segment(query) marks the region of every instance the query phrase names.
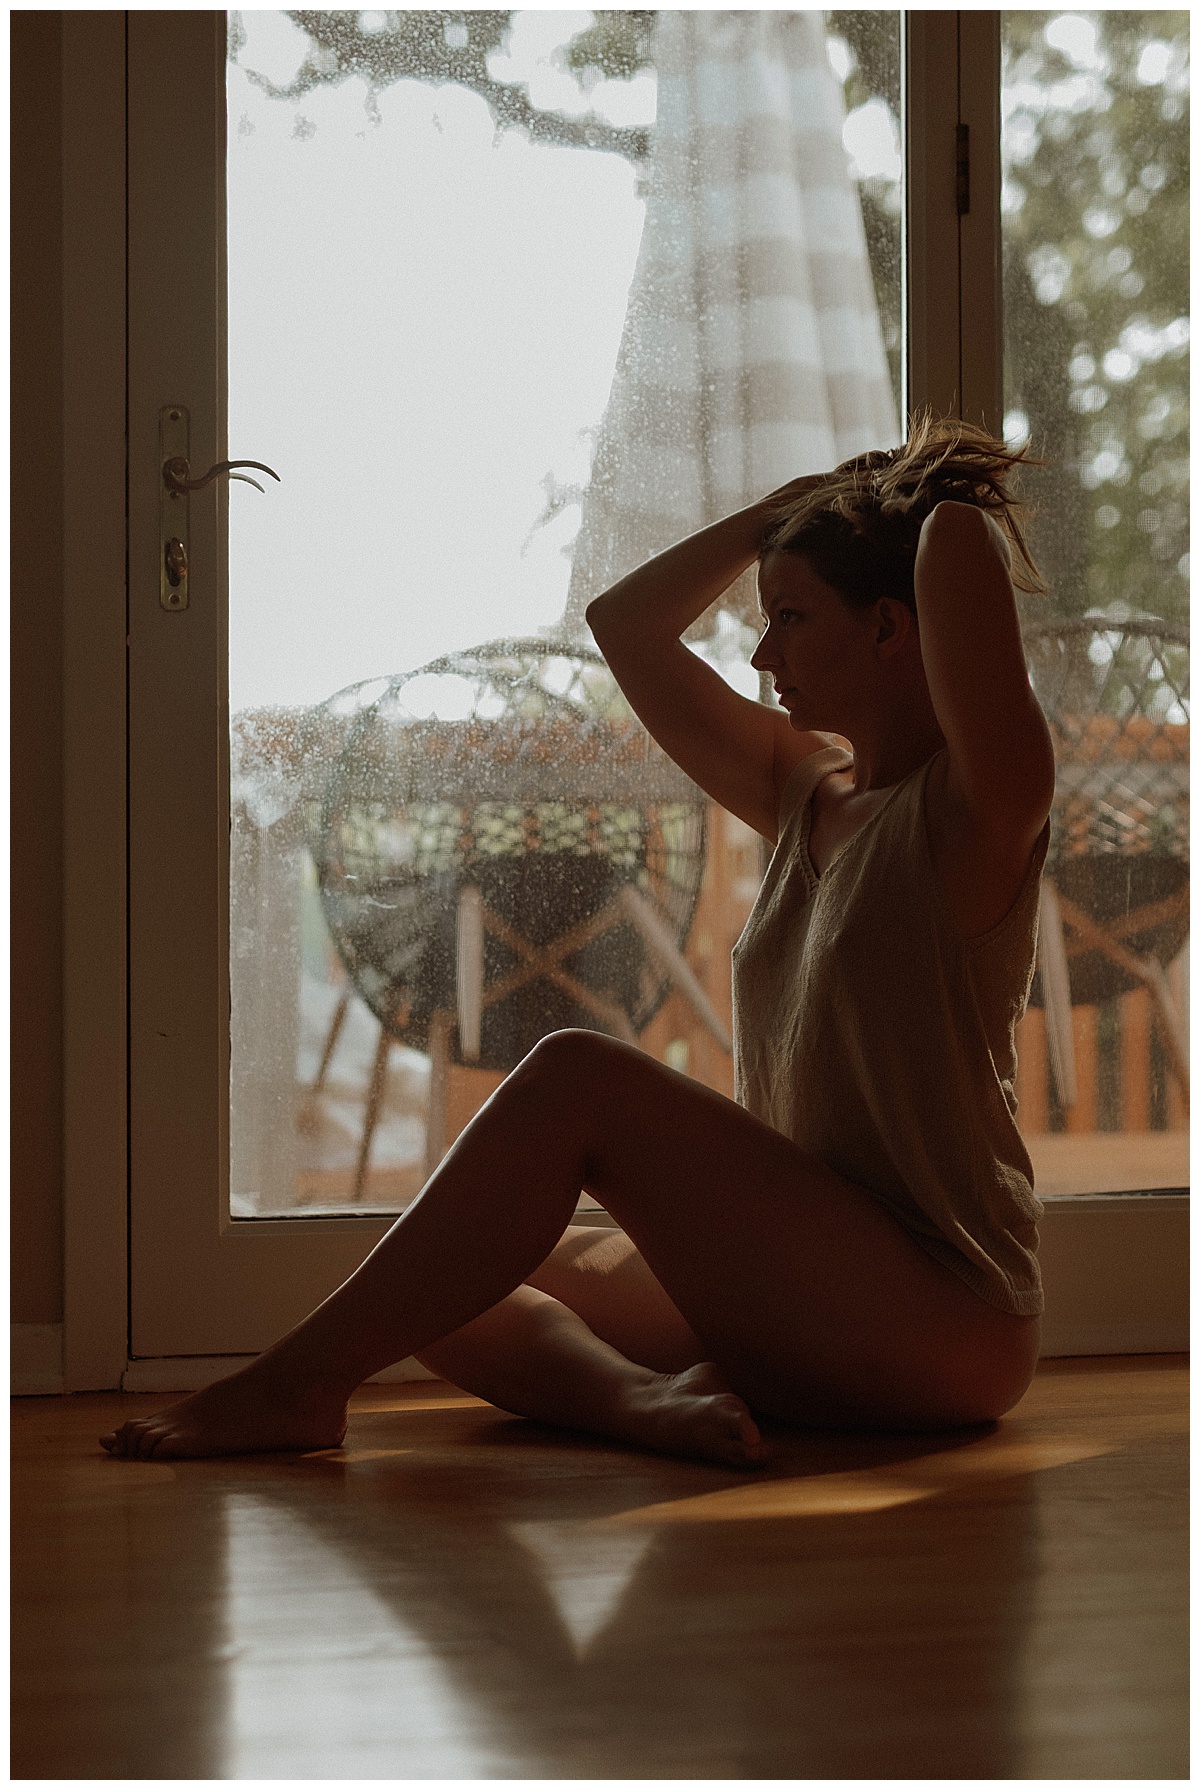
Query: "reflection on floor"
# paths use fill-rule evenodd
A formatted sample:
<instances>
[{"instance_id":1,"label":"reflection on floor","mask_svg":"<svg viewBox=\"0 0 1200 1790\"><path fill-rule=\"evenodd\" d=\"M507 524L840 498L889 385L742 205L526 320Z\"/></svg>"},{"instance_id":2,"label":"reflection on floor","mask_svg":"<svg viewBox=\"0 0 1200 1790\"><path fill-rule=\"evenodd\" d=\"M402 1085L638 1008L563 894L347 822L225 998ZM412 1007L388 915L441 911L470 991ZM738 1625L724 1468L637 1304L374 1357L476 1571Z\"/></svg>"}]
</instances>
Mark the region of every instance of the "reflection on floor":
<instances>
[{"instance_id":1,"label":"reflection on floor","mask_svg":"<svg viewBox=\"0 0 1200 1790\"><path fill-rule=\"evenodd\" d=\"M110 1462L93 1443L99 1429L162 1399L101 1394L15 1402L14 1776L97 1778L882 1777L1170 1777L1186 1775L1186 1369L1178 1356L1047 1361L1020 1409L993 1431L883 1439L777 1431L773 1466L756 1477L636 1454L513 1420L439 1383L370 1387L357 1396L347 1447L340 1453L177 1465Z\"/></svg>"}]
</instances>

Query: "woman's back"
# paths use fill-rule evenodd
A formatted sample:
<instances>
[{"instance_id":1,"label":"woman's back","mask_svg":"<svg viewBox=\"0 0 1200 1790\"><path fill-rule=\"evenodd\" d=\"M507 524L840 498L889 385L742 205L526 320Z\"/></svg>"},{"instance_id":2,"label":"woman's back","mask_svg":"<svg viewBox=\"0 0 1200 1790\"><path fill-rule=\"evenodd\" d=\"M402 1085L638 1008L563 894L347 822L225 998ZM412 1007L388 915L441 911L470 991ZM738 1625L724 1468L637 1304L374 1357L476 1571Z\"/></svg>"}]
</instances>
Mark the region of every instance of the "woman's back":
<instances>
[{"instance_id":1,"label":"woman's back","mask_svg":"<svg viewBox=\"0 0 1200 1790\"><path fill-rule=\"evenodd\" d=\"M734 1012L738 1099L746 1108L873 1195L928 1252L954 1271L979 1295L1003 1311L1030 1315L1042 1310L1031 1165L1014 1120L1014 1029L1027 1001L1035 948L1038 881L1046 843L1043 832L1015 901L999 924L977 939L962 939L949 915L930 855L924 808L931 761L895 786L882 805L818 877L808 850L813 791L822 778L853 763L849 753L832 746L800 761L783 792L779 840L756 905L734 953Z\"/></svg>"}]
</instances>

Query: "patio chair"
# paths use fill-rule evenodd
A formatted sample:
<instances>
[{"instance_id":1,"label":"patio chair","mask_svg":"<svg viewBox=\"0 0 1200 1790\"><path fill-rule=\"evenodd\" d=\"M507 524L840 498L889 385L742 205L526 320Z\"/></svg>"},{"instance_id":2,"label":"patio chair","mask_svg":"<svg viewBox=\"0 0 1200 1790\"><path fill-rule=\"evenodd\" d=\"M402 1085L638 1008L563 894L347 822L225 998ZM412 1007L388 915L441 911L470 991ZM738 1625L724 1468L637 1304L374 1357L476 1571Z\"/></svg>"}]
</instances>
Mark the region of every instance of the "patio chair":
<instances>
[{"instance_id":1,"label":"patio chair","mask_svg":"<svg viewBox=\"0 0 1200 1790\"><path fill-rule=\"evenodd\" d=\"M1057 764L1051 843L1041 897L1038 969L1031 1000L1045 1008L1049 1062L1061 1106L1071 1108L1077 1098L1071 1005L1097 1003L1142 985L1149 993L1170 1072L1188 1099L1187 1036L1164 969L1188 938L1189 854L1189 799L1188 640L1186 630L1146 617L1122 622L1087 617L1080 620L1033 624L1024 630L1031 680L1051 725Z\"/></svg>"},{"instance_id":2,"label":"patio chair","mask_svg":"<svg viewBox=\"0 0 1200 1790\"><path fill-rule=\"evenodd\" d=\"M548 1031L582 1025L633 1043L674 988L725 1053L733 1049L727 1031L683 955L704 869L706 799L637 724L598 653L542 640L494 641L352 694L360 708L344 723L344 743L330 766L310 839L325 917L349 979L327 1037L315 1093L328 1069L352 989L380 1020L380 1034L366 1102L354 1194L362 1192L393 1042L428 1052L433 1064L425 1170L445 1153L445 1091L451 1064L509 1071Z\"/></svg>"}]
</instances>

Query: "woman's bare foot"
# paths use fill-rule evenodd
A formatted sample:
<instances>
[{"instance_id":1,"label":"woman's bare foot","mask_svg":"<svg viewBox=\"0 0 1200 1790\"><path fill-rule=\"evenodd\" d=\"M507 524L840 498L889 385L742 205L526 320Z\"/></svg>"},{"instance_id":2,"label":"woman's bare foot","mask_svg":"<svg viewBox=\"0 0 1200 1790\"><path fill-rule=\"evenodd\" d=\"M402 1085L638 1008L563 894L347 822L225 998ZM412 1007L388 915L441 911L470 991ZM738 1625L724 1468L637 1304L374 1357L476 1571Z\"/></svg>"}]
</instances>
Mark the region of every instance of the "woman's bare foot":
<instances>
[{"instance_id":1,"label":"woman's bare foot","mask_svg":"<svg viewBox=\"0 0 1200 1790\"><path fill-rule=\"evenodd\" d=\"M269 1366L258 1362L148 1418L132 1420L101 1439L101 1444L113 1457L143 1460L192 1459L227 1455L284 1451L306 1452L339 1446L345 1434L347 1401L344 1385L287 1386ZM675 1375L655 1374L636 1387L626 1387L596 1427L601 1433L661 1452L723 1465L743 1467L763 1463L768 1452L749 1410L713 1364L704 1363Z\"/></svg>"},{"instance_id":2,"label":"woman's bare foot","mask_svg":"<svg viewBox=\"0 0 1200 1790\"><path fill-rule=\"evenodd\" d=\"M677 1374L655 1375L651 1383L623 1394L609 1433L657 1451L727 1466L743 1467L761 1464L768 1458L768 1449L746 1404L731 1388L715 1364L702 1363Z\"/></svg>"},{"instance_id":3,"label":"woman's bare foot","mask_svg":"<svg viewBox=\"0 0 1200 1790\"><path fill-rule=\"evenodd\" d=\"M128 1459L179 1459L280 1451L310 1451L339 1446L345 1434L347 1405L346 1388L323 1384L299 1386L281 1384L279 1375L257 1362L148 1418L129 1421L99 1440L112 1456Z\"/></svg>"}]
</instances>

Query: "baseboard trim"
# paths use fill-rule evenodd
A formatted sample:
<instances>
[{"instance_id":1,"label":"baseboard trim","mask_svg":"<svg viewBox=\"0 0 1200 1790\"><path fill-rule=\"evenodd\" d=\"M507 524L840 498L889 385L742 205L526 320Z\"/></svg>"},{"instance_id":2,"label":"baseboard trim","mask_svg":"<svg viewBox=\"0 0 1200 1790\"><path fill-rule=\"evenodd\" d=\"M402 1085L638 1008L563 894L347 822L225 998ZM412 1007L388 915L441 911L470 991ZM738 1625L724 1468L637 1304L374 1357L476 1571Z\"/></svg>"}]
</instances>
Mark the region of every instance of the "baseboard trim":
<instances>
[{"instance_id":1,"label":"baseboard trim","mask_svg":"<svg viewBox=\"0 0 1200 1790\"><path fill-rule=\"evenodd\" d=\"M197 1390L224 1377L254 1358L250 1355L231 1356L169 1357L130 1361L122 1377L121 1390L129 1392L184 1392ZM435 1379L434 1375L412 1357L381 1371L366 1383L373 1384Z\"/></svg>"},{"instance_id":2,"label":"baseboard trim","mask_svg":"<svg viewBox=\"0 0 1200 1790\"><path fill-rule=\"evenodd\" d=\"M1189 1255L1189 1196L1185 1193L1163 1193L1047 1198L1040 1228L1040 1258L1046 1299L1041 1356L1187 1352L1190 1342Z\"/></svg>"},{"instance_id":3,"label":"baseboard trim","mask_svg":"<svg viewBox=\"0 0 1200 1790\"><path fill-rule=\"evenodd\" d=\"M10 1324L10 1388L13 1396L50 1396L63 1393L65 1388L63 1362L63 1324Z\"/></svg>"}]
</instances>

